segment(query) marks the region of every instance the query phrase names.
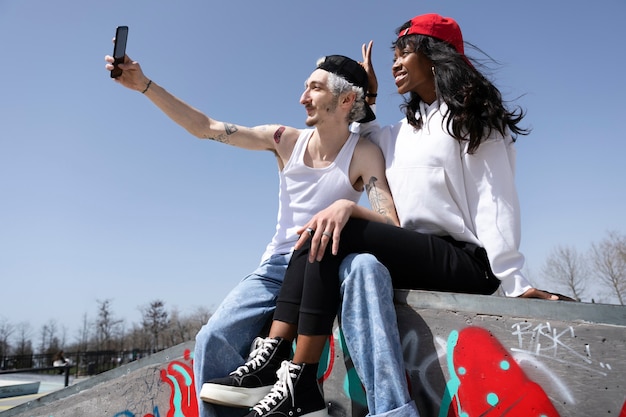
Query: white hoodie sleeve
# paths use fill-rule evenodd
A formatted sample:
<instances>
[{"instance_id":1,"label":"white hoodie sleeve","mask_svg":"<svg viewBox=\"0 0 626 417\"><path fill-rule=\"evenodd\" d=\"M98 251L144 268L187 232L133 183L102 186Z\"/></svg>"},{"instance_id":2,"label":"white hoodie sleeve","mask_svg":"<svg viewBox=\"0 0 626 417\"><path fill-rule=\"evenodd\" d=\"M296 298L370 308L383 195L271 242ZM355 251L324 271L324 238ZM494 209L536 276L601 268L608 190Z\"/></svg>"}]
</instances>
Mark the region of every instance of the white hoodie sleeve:
<instances>
[{"instance_id":1,"label":"white hoodie sleeve","mask_svg":"<svg viewBox=\"0 0 626 417\"><path fill-rule=\"evenodd\" d=\"M532 287L521 271L525 260L519 249L521 233L520 210L514 175L515 167L515 150L510 136L504 139L499 137L488 139L482 143L474 154L465 154L463 158L466 169L465 182L470 212L475 222L474 226L478 238L486 250L493 272L501 281L501 286L506 296L518 296Z\"/></svg>"}]
</instances>

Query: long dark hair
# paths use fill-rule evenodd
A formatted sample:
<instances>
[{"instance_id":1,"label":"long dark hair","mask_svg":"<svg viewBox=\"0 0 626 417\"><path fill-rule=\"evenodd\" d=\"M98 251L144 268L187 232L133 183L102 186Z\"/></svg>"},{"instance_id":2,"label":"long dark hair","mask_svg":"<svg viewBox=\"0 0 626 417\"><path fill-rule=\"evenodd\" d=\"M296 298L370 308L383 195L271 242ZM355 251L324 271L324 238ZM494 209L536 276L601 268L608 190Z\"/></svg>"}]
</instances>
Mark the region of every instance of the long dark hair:
<instances>
[{"instance_id":1,"label":"long dark hair","mask_svg":"<svg viewBox=\"0 0 626 417\"><path fill-rule=\"evenodd\" d=\"M509 131L514 142L518 135L527 135L531 130L522 128L519 124L526 114L518 105L513 111L506 108L499 90L475 68L467 63L465 57L459 53L448 43L429 36L414 34L399 37L391 47L403 49L410 48L423 54L433 62L437 99L446 103L449 112L447 131L460 142L469 140L468 153L474 153L482 141L495 130L504 136ZM401 107L410 125L416 128L422 128L422 119L416 117L421 99L415 92L411 92ZM409 27L410 21L397 29L396 34Z\"/></svg>"}]
</instances>

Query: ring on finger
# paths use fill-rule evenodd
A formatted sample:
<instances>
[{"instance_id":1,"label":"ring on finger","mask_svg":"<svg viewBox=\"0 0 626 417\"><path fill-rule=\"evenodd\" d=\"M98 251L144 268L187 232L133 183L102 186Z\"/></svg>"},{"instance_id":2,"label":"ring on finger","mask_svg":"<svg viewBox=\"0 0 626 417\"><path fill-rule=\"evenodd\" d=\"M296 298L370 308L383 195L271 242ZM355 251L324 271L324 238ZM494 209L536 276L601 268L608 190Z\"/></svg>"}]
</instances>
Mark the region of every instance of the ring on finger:
<instances>
[{"instance_id":1,"label":"ring on finger","mask_svg":"<svg viewBox=\"0 0 626 417\"><path fill-rule=\"evenodd\" d=\"M314 229L313 229L309 227L309 228L306 229L306 232L311 236L313 236L314 232L315 232Z\"/></svg>"},{"instance_id":2,"label":"ring on finger","mask_svg":"<svg viewBox=\"0 0 626 417\"><path fill-rule=\"evenodd\" d=\"M327 232L325 231L321 234L324 236L328 236L326 237L332 238L332 234L331 232Z\"/></svg>"}]
</instances>

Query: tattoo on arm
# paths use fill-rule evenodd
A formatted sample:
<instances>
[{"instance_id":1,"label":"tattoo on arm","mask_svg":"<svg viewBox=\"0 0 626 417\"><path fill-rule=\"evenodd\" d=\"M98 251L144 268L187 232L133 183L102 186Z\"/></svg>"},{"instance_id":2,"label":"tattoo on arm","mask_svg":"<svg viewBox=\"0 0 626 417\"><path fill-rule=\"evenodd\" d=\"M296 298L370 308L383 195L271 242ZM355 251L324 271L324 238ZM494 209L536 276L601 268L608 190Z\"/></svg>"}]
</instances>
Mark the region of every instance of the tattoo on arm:
<instances>
[{"instance_id":1,"label":"tattoo on arm","mask_svg":"<svg viewBox=\"0 0 626 417\"><path fill-rule=\"evenodd\" d=\"M224 123L224 127L225 129L226 135L230 135L233 134L238 131L238 129L236 125L227 123Z\"/></svg>"},{"instance_id":2,"label":"tattoo on arm","mask_svg":"<svg viewBox=\"0 0 626 417\"><path fill-rule=\"evenodd\" d=\"M209 139L228 144L230 141L228 137L229 136L237 132L238 130L237 126L233 124L228 123L224 123L224 133L220 133L219 135L212 137L207 135L206 138Z\"/></svg>"},{"instance_id":3,"label":"tattoo on arm","mask_svg":"<svg viewBox=\"0 0 626 417\"><path fill-rule=\"evenodd\" d=\"M368 198L370 202L371 208L376 212L380 214L384 215L384 210L381 203L382 197L379 192L376 186L376 182L379 180L375 177L373 175L365 185L365 189L368 195Z\"/></svg>"},{"instance_id":4,"label":"tattoo on arm","mask_svg":"<svg viewBox=\"0 0 626 417\"><path fill-rule=\"evenodd\" d=\"M284 126L280 126L275 132L274 135L274 139L275 143L279 143L283 133L285 131L285 127Z\"/></svg>"},{"instance_id":5,"label":"tattoo on arm","mask_svg":"<svg viewBox=\"0 0 626 417\"><path fill-rule=\"evenodd\" d=\"M365 187L372 210L382 215L386 220L387 224L394 224L393 220L389 217L386 209L383 203L386 199L383 194L381 194L376 186L377 178L372 175L369 180L365 185Z\"/></svg>"}]
</instances>

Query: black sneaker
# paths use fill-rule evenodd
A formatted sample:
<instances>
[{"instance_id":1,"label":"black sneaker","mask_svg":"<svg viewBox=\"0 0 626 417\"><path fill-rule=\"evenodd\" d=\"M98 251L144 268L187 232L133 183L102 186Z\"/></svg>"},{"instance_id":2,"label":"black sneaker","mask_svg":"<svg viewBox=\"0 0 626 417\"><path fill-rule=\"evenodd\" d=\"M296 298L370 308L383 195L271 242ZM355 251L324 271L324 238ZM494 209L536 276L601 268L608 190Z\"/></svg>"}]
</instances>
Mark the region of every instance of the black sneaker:
<instances>
[{"instance_id":1,"label":"black sneaker","mask_svg":"<svg viewBox=\"0 0 626 417\"><path fill-rule=\"evenodd\" d=\"M278 380L272 388L270 393L255 405L250 413L245 417L328 417L327 407L320 387L317 382L317 364L295 364L290 361L284 361L277 373Z\"/></svg>"},{"instance_id":2,"label":"black sneaker","mask_svg":"<svg viewBox=\"0 0 626 417\"><path fill-rule=\"evenodd\" d=\"M281 367L281 362L289 358L291 354L291 342L280 338L266 338L259 341L251 353L247 362L225 377L210 380L202 386L200 397L203 401L215 404L238 407L252 407L267 395L276 381L276 372Z\"/></svg>"}]
</instances>

